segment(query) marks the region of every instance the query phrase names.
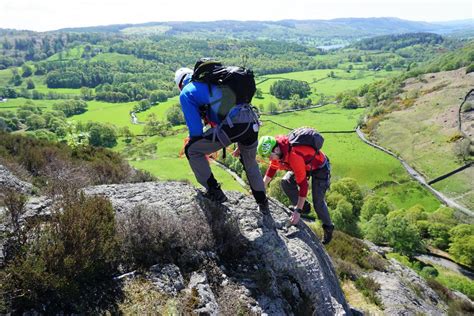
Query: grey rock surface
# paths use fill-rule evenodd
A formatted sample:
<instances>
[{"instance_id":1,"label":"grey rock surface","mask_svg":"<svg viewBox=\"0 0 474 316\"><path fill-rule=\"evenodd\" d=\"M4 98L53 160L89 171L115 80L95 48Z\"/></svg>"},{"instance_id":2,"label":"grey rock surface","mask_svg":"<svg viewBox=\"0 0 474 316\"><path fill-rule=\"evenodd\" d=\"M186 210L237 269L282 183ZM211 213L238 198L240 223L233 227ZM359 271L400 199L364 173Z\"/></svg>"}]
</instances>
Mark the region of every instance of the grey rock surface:
<instances>
[{"instance_id":1,"label":"grey rock surface","mask_svg":"<svg viewBox=\"0 0 474 316\"><path fill-rule=\"evenodd\" d=\"M219 308L214 294L209 284L206 274L202 272L201 273L193 272L190 279L188 286L188 290L196 289L199 299L199 304L198 308L193 311L198 315L207 315L214 316L219 315Z\"/></svg>"},{"instance_id":2,"label":"grey rock surface","mask_svg":"<svg viewBox=\"0 0 474 316\"><path fill-rule=\"evenodd\" d=\"M381 287L377 294L382 301L384 308L385 315L446 315L448 308L438 295L438 294L431 289L421 277L412 270L400 264L394 259L390 259L386 272L376 271L369 273L369 276L375 280Z\"/></svg>"},{"instance_id":3,"label":"grey rock surface","mask_svg":"<svg viewBox=\"0 0 474 316\"><path fill-rule=\"evenodd\" d=\"M179 291L185 288L184 285L184 280L179 269L175 264L158 265L158 264L151 267L147 276L159 290L171 295L177 295Z\"/></svg>"},{"instance_id":4,"label":"grey rock surface","mask_svg":"<svg viewBox=\"0 0 474 316\"><path fill-rule=\"evenodd\" d=\"M201 195L198 190L187 184L179 182L149 182L136 184L106 185L87 188L85 192L92 195L102 195L109 198L117 212L126 212L141 204L177 217L192 212L202 212L212 226L215 221L234 219L238 229L239 239L244 239L249 249L239 258L242 266L231 281L244 285L250 291L241 295L252 295L264 314L294 315L303 310L315 315L350 315L351 311L340 288L336 274L331 261L315 234L302 222L288 231L285 226L289 216L287 209L275 201L270 201L271 215L264 216L258 212L257 206L252 197L236 192L227 192L229 201L220 205L210 202ZM263 273L268 286L266 293L258 292L255 278ZM259 271L253 271L256 264L258 264ZM298 305L299 309L294 308Z\"/></svg>"},{"instance_id":5,"label":"grey rock surface","mask_svg":"<svg viewBox=\"0 0 474 316\"><path fill-rule=\"evenodd\" d=\"M29 183L26 182L19 179L10 172L7 168L2 165L0 165L0 190L5 189L12 189L16 191L21 193L28 194L32 192L33 186Z\"/></svg>"}]
</instances>

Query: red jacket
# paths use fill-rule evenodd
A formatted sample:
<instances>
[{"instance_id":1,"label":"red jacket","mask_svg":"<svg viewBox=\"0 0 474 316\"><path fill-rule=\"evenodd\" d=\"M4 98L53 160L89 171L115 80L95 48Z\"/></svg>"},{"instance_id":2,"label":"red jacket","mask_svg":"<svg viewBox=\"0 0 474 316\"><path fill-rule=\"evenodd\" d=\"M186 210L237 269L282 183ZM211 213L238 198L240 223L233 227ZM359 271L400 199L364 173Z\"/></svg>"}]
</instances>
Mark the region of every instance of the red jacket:
<instances>
[{"instance_id":1,"label":"red jacket","mask_svg":"<svg viewBox=\"0 0 474 316\"><path fill-rule=\"evenodd\" d=\"M272 178L275 174L277 170L286 170L294 172L296 182L299 187L299 197L306 197L308 192L308 185L307 176L309 171L318 169L326 163L326 155L321 150L315 157L315 150L310 146L299 145L290 148L288 137L285 135L280 135L276 137L277 144L282 152L282 159L278 160L271 160L270 165L266 172L266 176Z\"/></svg>"}]
</instances>

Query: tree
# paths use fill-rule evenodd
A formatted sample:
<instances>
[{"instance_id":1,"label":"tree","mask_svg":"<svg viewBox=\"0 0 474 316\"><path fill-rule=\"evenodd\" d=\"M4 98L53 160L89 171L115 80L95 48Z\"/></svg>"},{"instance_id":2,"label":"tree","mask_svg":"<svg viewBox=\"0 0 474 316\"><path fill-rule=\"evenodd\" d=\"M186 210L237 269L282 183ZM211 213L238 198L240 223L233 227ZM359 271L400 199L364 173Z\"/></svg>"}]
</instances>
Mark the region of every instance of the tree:
<instances>
[{"instance_id":1,"label":"tree","mask_svg":"<svg viewBox=\"0 0 474 316\"><path fill-rule=\"evenodd\" d=\"M259 88L256 89L255 98L259 99L263 99L263 94L261 89Z\"/></svg>"},{"instance_id":2,"label":"tree","mask_svg":"<svg viewBox=\"0 0 474 316\"><path fill-rule=\"evenodd\" d=\"M89 100L93 100L94 96L93 94L93 90L87 87L81 87L80 91L82 99L87 101Z\"/></svg>"},{"instance_id":3,"label":"tree","mask_svg":"<svg viewBox=\"0 0 474 316\"><path fill-rule=\"evenodd\" d=\"M338 202L336 207L332 213L332 220L336 228L350 235L357 237L360 235L357 225L357 220L353 213L353 205L346 200L347 199L343 199Z\"/></svg>"},{"instance_id":4,"label":"tree","mask_svg":"<svg viewBox=\"0 0 474 316\"><path fill-rule=\"evenodd\" d=\"M132 140L133 134L130 130L128 126L125 126L120 129L121 136L125 138L125 142L128 143L130 143Z\"/></svg>"},{"instance_id":5,"label":"tree","mask_svg":"<svg viewBox=\"0 0 474 316\"><path fill-rule=\"evenodd\" d=\"M30 89L35 89L35 85L33 81L30 79L28 79L27 82L27 89L32 90Z\"/></svg>"},{"instance_id":6,"label":"tree","mask_svg":"<svg viewBox=\"0 0 474 316\"><path fill-rule=\"evenodd\" d=\"M179 104L175 104L166 111L166 116L169 123L173 126L185 124L185 120L181 108Z\"/></svg>"},{"instance_id":7,"label":"tree","mask_svg":"<svg viewBox=\"0 0 474 316\"><path fill-rule=\"evenodd\" d=\"M152 113L148 115L144 129L144 133L150 136L157 135L166 136L166 131L170 128L169 123L165 123L161 121L159 121L155 113Z\"/></svg>"},{"instance_id":8,"label":"tree","mask_svg":"<svg viewBox=\"0 0 474 316\"><path fill-rule=\"evenodd\" d=\"M32 114L26 118L26 123L30 131L31 130L35 130L44 128L46 125L46 123L43 117L37 114Z\"/></svg>"},{"instance_id":9,"label":"tree","mask_svg":"<svg viewBox=\"0 0 474 316\"><path fill-rule=\"evenodd\" d=\"M52 109L61 111L68 117L75 115L84 113L87 109L87 104L85 101L81 100L68 100L63 102L54 104Z\"/></svg>"},{"instance_id":10,"label":"tree","mask_svg":"<svg viewBox=\"0 0 474 316\"><path fill-rule=\"evenodd\" d=\"M364 237L365 238L377 244L380 244L387 241L385 230L387 225L387 221L385 215L379 213L373 215L369 221L362 224L362 229Z\"/></svg>"},{"instance_id":11,"label":"tree","mask_svg":"<svg viewBox=\"0 0 474 316\"><path fill-rule=\"evenodd\" d=\"M284 99L286 100L290 99L292 95L296 95L301 98L305 98L311 93L311 89L308 83L304 81L293 80L289 80L285 79L286 80L280 80L271 85L270 90L270 94L271 94L280 99Z\"/></svg>"},{"instance_id":12,"label":"tree","mask_svg":"<svg viewBox=\"0 0 474 316\"><path fill-rule=\"evenodd\" d=\"M30 77L33 73L32 68L26 64L23 64L22 69L22 76L23 78Z\"/></svg>"},{"instance_id":13,"label":"tree","mask_svg":"<svg viewBox=\"0 0 474 316\"><path fill-rule=\"evenodd\" d=\"M459 224L453 228L449 231L451 244L448 251L456 260L462 263L471 267L474 267L474 226L469 224Z\"/></svg>"},{"instance_id":14,"label":"tree","mask_svg":"<svg viewBox=\"0 0 474 316\"><path fill-rule=\"evenodd\" d=\"M14 85L15 86L20 86L22 83L22 79L20 75L19 75L17 71L14 71L11 80L10 78L10 83Z\"/></svg>"},{"instance_id":15,"label":"tree","mask_svg":"<svg viewBox=\"0 0 474 316\"><path fill-rule=\"evenodd\" d=\"M363 196L362 191L358 184L356 180L351 178L344 178L334 183L331 187L331 192L337 192L344 196L344 197L353 207L353 213L357 219L358 218L361 208L363 204Z\"/></svg>"},{"instance_id":16,"label":"tree","mask_svg":"<svg viewBox=\"0 0 474 316\"><path fill-rule=\"evenodd\" d=\"M349 109L355 109L359 107L360 106L360 102L359 101L356 97L348 95L345 95L343 98L341 103L344 108Z\"/></svg>"},{"instance_id":17,"label":"tree","mask_svg":"<svg viewBox=\"0 0 474 316\"><path fill-rule=\"evenodd\" d=\"M89 144L93 146L100 147L114 147L117 143L117 133L115 127L111 125L107 124L100 123L94 122L89 122L86 126L86 130L89 134Z\"/></svg>"},{"instance_id":18,"label":"tree","mask_svg":"<svg viewBox=\"0 0 474 316\"><path fill-rule=\"evenodd\" d=\"M360 216L361 220L366 221L370 221L372 217L376 214L387 215L392 209L388 201L383 197L378 196L374 195L369 195L365 200L361 212Z\"/></svg>"},{"instance_id":19,"label":"tree","mask_svg":"<svg viewBox=\"0 0 474 316\"><path fill-rule=\"evenodd\" d=\"M416 228L407 221L404 217L400 216L392 216L387 219L387 226L385 231L389 245L393 247L395 251L399 252L410 257L411 257L423 249L423 245L419 234Z\"/></svg>"}]
</instances>

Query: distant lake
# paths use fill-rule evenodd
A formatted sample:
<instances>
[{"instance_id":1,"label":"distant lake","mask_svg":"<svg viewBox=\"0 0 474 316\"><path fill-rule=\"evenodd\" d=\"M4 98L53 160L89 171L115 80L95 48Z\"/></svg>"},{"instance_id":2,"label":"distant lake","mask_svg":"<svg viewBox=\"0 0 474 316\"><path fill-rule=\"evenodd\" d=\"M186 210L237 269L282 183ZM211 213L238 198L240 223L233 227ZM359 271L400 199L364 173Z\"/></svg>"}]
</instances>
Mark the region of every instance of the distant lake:
<instances>
[{"instance_id":1,"label":"distant lake","mask_svg":"<svg viewBox=\"0 0 474 316\"><path fill-rule=\"evenodd\" d=\"M318 46L316 47L324 50L330 50L342 48L348 45L346 44L335 44L333 45L324 45Z\"/></svg>"}]
</instances>

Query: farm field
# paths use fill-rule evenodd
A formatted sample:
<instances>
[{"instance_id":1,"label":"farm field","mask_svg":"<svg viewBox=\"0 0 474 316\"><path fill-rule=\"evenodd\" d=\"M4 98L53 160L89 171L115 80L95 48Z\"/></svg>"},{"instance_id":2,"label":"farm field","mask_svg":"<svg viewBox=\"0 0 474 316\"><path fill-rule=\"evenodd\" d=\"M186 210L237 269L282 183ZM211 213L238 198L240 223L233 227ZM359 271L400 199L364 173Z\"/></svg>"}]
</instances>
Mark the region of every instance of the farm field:
<instances>
[{"instance_id":1,"label":"farm field","mask_svg":"<svg viewBox=\"0 0 474 316\"><path fill-rule=\"evenodd\" d=\"M424 75L422 81L412 80L408 81L404 89L403 95L415 96L413 106L407 109L390 113L383 119L372 133L372 137L376 142L398 154L419 172L424 175L426 179L430 180L449 172L465 164L458 156L458 149L459 133L457 129L457 116L458 108L465 95L474 85L474 77L465 74L464 68L459 70ZM473 189L474 185L474 168L468 168L460 173L434 184L433 187L437 189L471 209L474 207Z\"/></svg>"},{"instance_id":2,"label":"farm field","mask_svg":"<svg viewBox=\"0 0 474 316\"><path fill-rule=\"evenodd\" d=\"M324 151L331 159L333 175L333 181L345 177L351 177L357 180L365 192L366 191L385 196L392 201L396 208L407 208L419 203L428 211L435 211L439 206L439 202L416 182L410 179L405 170L396 159L368 146L359 139L356 134L335 134L325 133ZM127 147L123 143L116 149L131 159L130 163L135 167L146 170L161 179L188 180L195 184L194 176L188 166L186 158L178 159L178 154L183 144L186 133L181 133L173 136L163 137L152 137L140 142L135 141ZM321 108L270 116L262 116L262 120L270 119L280 124L295 127L305 125L315 127L321 131L336 130L349 130L354 129L358 117L362 113L362 109L350 110L341 109L334 105L329 105ZM222 174L222 169L215 167L216 175L226 190L242 189L228 174ZM288 130L266 121L262 127L260 135L271 135L288 133Z\"/></svg>"},{"instance_id":3,"label":"farm field","mask_svg":"<svg viewBox=\"0 0 474 316\"><path fill-rule=\"evenodd\" d=\"M136 102L120 103L110 103L98 101L88 101L88 110L84 113L70 117L69 120L72 120L80 122L86 122L90 121L113 124L118 127L123 127L127 126L134 133L142 133L143 125L138 125L132 124L131 119L130 112L133 108Z\"/></svg>"},{"instance_id":4,"label":"farm field","mask_svg":"<svg viewBox=\"0 0 474 316\"><path fill-rule=\"evenodd\" d=\"M395 71L388 72L384 70L377 72L366 70L355 70L350 73L340 69L319 69L317 70L305 71L289 73L268 75L257 78L257 88L262 91L262 99L254 98L253 102L255 106L266 108L272 102L276 104L280 101L270 94L270 88L276 81L286 79L299 80L308 82L312 90L311 98L314 103L318 103L322 94L327 97L334 98L338 94L344 91L358 88L364 84L367 84L391 76L395 76L401 72ZM327 77L332 71L336 78Z\"/></svg>"}]
</instances>

